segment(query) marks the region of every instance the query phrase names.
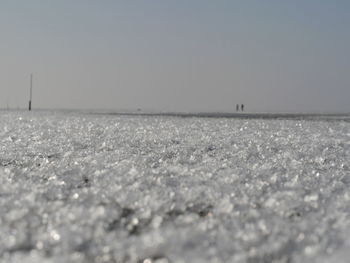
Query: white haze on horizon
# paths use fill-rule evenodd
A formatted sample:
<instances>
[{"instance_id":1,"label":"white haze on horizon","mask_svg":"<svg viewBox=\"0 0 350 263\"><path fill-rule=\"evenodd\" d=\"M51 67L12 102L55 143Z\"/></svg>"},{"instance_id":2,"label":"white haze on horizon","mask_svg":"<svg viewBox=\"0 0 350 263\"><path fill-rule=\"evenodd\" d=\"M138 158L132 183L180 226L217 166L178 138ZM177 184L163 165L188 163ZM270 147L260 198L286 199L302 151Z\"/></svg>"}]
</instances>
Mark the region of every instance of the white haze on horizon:
<instances>
[{"instance_id":1,"label":"white haze on horizon","mask_svg":"<svg viewBox=\"0 0 350 263\"><path fill-rule=\"evenodd\" d=\"M263 1L211 1L207 0L177 1L106 1L98 3L94 1L46 1L40 0L1 1L0 6L0 30L2 34L0 46L0 108L28 107L30 73L34 73L33 108L91 109L139 109L161 111L203 112L218 111L235 111L236 104L245 103L247 111L264 112L350 112L349 100L350 96L350 33L348 29L350 24L350 3L346 1L296 1L285 3L273 0Z\"/></svg>"}]
</instances>

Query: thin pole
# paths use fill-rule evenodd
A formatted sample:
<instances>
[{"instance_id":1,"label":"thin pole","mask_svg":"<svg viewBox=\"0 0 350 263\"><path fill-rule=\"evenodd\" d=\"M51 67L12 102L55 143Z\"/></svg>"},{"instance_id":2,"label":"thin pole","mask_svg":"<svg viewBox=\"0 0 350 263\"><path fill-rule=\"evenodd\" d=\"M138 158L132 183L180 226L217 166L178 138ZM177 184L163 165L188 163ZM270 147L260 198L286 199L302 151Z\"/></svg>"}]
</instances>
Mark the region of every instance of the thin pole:
<instances>
[{"instance_id":1,"label":"thin pole","mask_svg":"<svg viewBox=\"0 0 350 263\"><path fill-rule=\"evenodd\" d=\"M29 111L31 111L32 105L32 92L33 78L33 74L31 74L30 83L30 94L29 107Z\"/></svg>"}]
</instances>

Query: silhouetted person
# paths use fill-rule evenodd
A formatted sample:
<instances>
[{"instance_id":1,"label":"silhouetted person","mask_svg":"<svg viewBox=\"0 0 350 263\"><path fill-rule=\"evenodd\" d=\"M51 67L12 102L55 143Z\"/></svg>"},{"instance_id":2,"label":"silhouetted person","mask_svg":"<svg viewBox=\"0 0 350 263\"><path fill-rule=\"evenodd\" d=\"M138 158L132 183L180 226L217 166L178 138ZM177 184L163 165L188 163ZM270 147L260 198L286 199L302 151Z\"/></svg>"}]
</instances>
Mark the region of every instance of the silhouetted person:
<instances>
[{"instance_id":1,"label":"silhouetted person","mask_svg":"<svg viewBox=\"0 0 350 263\"><path fill-rule=\"evenodd\" d=\"M244 104L241 104L241 110L243 113L244 109Z\"/></svg>"},{"instance_id":2,"label":"silhouetted person","mask_svg":"<svg viewBox=\"0 0 350 263\"><path fill-rule=\"evenodd\" d=\"M236 104L236 110L238 113L239 109L239 104Z\"/></svg>"}]
</instances>

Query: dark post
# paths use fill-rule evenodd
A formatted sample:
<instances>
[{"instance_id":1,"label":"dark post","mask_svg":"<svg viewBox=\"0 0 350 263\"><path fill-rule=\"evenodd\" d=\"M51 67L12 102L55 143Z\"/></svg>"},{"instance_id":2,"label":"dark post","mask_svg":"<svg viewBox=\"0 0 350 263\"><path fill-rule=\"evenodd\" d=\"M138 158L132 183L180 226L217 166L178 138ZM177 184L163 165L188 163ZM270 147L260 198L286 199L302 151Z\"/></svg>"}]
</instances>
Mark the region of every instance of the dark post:
<instances>
[{"instance_id":1,"label":"dark post","mask_svg":"<svg viewBox=\"0 0 350 263\"><path fill-rule=\"evenodd\" d=\"M33 74L31 74L30 83L30 94L29 107L29 111L31 111L32 105L32 90L33 78Z\"/></svg>"}]
</instances>

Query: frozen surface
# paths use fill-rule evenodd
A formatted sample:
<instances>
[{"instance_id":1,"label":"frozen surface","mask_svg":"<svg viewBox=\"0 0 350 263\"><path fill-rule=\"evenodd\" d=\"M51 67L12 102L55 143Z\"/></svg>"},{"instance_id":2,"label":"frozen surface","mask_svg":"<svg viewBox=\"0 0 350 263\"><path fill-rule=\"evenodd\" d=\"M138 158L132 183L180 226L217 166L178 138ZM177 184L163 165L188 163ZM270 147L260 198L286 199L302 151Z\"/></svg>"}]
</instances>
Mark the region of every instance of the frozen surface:
<instances>
[{"instance_id":1,"label":"frozen surface","mask_svg":"<svg viewBox=\"0 0 350 263\"><path fill-rule=\"evenodd\" d=\"M348 262L350 254L350 123L348 119L327 118L302 120L206 118L180 118L165 116L116 116L55 112L11 112L1 111L0 116L0 262L158 262L257 262Z\"/></svg>"}]
</instances>

